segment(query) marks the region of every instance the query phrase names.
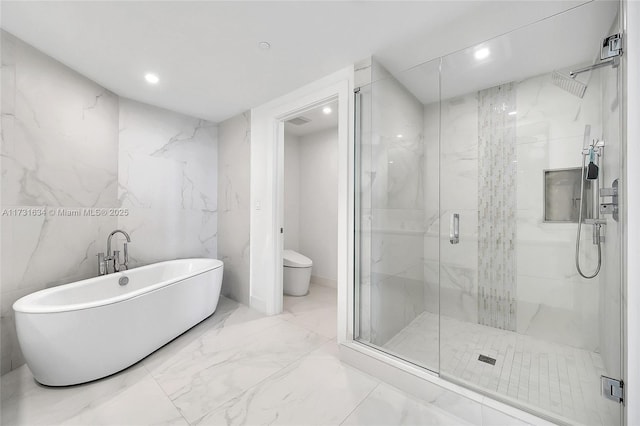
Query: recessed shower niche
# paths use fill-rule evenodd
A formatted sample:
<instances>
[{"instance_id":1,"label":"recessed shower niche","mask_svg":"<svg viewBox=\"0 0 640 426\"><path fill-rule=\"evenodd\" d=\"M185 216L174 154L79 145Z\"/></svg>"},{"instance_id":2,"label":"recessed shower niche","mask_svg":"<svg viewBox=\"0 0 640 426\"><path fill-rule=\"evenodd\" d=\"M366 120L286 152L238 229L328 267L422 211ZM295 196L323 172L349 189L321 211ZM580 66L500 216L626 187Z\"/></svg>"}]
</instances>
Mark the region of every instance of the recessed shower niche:
<instances>
[{"instance_id":1,"label":"recessed shower niche","mask_svg":"<svg viewBox=\"0 0 640 426\"><path fill-rule=\"evenodd\" d=\"M544 170L544 210L543 215L544 221L549 223L558 222L577 223L579 218L580 204L582 201L586 219L593 219L593 194L591 180L585 180L584 185L585 196L581 197L581 188L582 170L579 166L578 168L573 168L550 170Z\"/></svg>"}]
</instances>

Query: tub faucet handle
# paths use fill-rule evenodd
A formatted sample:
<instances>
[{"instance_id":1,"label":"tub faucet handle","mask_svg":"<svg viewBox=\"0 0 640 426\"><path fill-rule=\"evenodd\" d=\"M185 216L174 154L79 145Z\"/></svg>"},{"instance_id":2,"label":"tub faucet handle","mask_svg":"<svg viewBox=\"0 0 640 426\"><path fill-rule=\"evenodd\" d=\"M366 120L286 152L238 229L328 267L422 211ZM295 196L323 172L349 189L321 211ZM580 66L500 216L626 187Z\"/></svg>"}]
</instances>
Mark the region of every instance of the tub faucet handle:
<instances>
[{"instance_id":1,"label":"tub faucet handle","mask_svg":"<svg viewBox=\"0 0 640 426\"><path fill-rule=\"evenodd\" d=\"M112 259L113 257L113 268L114 272L116 272L120 271L120 252L119 250L115 250L114 249Z\"/></svg>"},{"instance_id":2,"label":"tub faucet handle","mask_svg":"<svg viewBox=\"0 0 640 426\"><path fill-rule=\"evenodd\" d=\"M124 260L122 264L122 265L124 268L124 269L128 270L129 259L128 250L128 243L124 243L123 248L124 256Z\"/></svg>"},{"instance_id":3,"label":"tub faucet handle","mask_svg":"<svg viewBox=\"0 0 640 426\"><path fill-rule=\"evenodd\" d=\"M107 264L104 253L101 252L97 254L98 260L98 273L101 277L101 275L106 275L107 273Z\"/></svg>"}]
</instances>

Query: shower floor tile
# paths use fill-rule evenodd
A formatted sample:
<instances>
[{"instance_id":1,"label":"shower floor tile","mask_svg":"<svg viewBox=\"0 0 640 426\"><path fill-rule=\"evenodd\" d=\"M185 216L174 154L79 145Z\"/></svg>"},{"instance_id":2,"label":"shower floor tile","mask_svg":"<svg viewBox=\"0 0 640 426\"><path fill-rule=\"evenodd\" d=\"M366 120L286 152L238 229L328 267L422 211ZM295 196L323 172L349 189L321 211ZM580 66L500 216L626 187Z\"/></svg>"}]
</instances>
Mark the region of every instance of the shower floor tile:
<instances>
[{"instance_id":1,"label":"shower floor tile","mask_svg":"<svg viewBox=\"0 0 640 426\"><path fill-rule=\"evenodd\" d=\"M462 321L447 317L440 317L441 327L438 331L438 315L426 312L419 316L382 347L408 360L438 371L438 352L441 374L517 400L536 409L542 408L553 414L581 424L598 425L620 424L620 405L606 399L600 395L600 376L606 374L600 354L565 345L549 342L513 332ZM477 360L481 354L495 359L495 365ZM438 339L439 335L441 340L439 352Z\"/></svg>"}]
</instances>

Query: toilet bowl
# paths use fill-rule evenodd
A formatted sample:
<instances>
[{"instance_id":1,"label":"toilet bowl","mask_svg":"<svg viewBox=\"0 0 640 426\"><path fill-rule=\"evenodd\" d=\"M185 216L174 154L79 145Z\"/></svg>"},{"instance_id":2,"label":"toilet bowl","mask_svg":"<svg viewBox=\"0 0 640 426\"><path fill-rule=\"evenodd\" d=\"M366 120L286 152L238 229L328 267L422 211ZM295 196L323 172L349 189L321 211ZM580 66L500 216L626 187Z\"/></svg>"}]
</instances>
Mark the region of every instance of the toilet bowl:
<instances>
[{"instance_id":1,"label":"toilet bowl","mask_svg":"<svg viewBox=\"0 0 640 426\"><path fill-rule=\"evenodd\" d=\"M303 296L308 293L310 281L312 265L312 261L305 256L292 250L283 250L283 288L284 294L292 296Z\"/></svg>"}]
</instances>

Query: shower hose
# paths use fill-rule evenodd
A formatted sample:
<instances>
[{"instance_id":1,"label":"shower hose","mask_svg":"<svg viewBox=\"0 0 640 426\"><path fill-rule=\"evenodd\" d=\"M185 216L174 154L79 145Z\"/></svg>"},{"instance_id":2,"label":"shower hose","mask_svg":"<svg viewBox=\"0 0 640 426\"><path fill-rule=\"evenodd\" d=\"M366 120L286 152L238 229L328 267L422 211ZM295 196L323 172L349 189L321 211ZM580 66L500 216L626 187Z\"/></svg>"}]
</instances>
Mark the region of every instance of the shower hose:
<instances>
[{"instance_id":1,"label":"shower hose","mask_svg":"<svg viewBox=\"0 0 640 426\"><path fill-rule=\"evenodd\" d=\"M597 276L601 268L601 243L599 235L596 238L597 243L598 261L596 270L592 275L588 275L583 272L581 268L579 259L580 251L581 229L583 218L583 210L585 195L584 190L586 159L586 155L583 154L582 173L581 180L579 217L576 241L575 262L578 273L585 279L591 279ZM600 232L599 227L601 226L597 224L594 227L594 232Z\"/></svg>"}]
</instances>

